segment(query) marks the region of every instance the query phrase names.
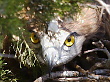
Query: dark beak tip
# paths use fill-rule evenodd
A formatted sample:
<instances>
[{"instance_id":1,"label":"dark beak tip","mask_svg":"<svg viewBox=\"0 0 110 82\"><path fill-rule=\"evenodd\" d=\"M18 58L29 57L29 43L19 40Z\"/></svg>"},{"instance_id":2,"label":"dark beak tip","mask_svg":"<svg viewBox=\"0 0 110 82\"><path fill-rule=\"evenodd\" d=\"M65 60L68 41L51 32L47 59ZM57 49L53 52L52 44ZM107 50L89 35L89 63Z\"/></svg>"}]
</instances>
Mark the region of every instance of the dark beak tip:
<instances>
[{"instance_id":1,"label":"dark beak tip","mask_svg":"<svg viewBox=\"0 0 110 82\"><path fill-rule=\"evenodd\" d=\"M49 63L48 68L49 77L51 77L51 72L54 66L55 65L50 64Z\"/></svg>"}]
</instances>

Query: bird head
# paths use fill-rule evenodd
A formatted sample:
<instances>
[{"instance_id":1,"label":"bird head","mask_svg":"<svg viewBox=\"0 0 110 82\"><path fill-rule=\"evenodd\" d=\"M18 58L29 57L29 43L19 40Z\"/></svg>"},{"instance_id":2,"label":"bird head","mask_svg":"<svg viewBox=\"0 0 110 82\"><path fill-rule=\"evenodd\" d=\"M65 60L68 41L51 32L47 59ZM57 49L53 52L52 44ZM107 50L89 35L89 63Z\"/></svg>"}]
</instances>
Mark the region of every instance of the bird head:
<instances>
[{"instance_id":1,"label":"bird head","mask_svg":"<svg viewBox=\"0 0 110 82\"><path fill-rule=\"evenodd\" d=\"M82 46L84 41L85 41L85 36L83 35L79 35L78 33L74 32L69 32L65 30L61 29L58 29L57 25L53 27L55 28L51 30L51 28L49 28L48 33L44 33L40 35L38 36L40 36L39 39L40 37L40 43L42 47L42 54L40 55L43 61L43 63L47 64L51 69L54 67L68 63L70 61L81 53ZM39 40L36 39L35 42L38 42ZM51 23L50 27L53 26ZM55 31L52 30L56 29L55 30ZM39 60L41 60L40 58Z\"/></svg>"},{"instance_id":2,"label":"bird head","mask_svg":"<svg viewBox=\"0 0 110 82\"><path fill-rule=\"evenodd\" d=\"M75 32L71 33L63 31L64 30L59 30L59 32L51 36L52 35L46 34L41 38L42 52L44 53L42 53L44 61L47 65L50 65L48 66L52 68L54 67L65 64L70 61L74 58L81 53L82 46L84 41L85 41L85 37L80 35Z\"/></svg>"}]
</instances>

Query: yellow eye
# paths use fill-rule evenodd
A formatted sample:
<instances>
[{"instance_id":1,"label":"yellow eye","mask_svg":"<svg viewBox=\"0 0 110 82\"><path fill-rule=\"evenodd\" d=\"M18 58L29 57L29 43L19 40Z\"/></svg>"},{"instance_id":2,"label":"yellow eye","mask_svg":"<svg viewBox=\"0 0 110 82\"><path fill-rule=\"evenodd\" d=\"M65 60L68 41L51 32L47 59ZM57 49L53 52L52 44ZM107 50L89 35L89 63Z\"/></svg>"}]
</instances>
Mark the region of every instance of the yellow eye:
<instances>
[{"instance_id":1,"label":"yellow eye","mask_svg":"<svg viewBox=\"0 0 110 82\"><path fill-rule=\"evenodd\" d=\"M71 36L67 38L64 43L65 43L65 45L69 47L73 45L75 41L75 40L74 36Z\"/></svg>"},{"instance_id":2,"label":"yellow eye","mask_svg":"<svg viewBox=\"0 0 110 82\"><path fill-rule=\"evenodd\" d=\"M31 33L31 34L30 38L33 43L37 43L40 42L40 41L36 35L35 33Z\"/></svg>"}]
</instances>

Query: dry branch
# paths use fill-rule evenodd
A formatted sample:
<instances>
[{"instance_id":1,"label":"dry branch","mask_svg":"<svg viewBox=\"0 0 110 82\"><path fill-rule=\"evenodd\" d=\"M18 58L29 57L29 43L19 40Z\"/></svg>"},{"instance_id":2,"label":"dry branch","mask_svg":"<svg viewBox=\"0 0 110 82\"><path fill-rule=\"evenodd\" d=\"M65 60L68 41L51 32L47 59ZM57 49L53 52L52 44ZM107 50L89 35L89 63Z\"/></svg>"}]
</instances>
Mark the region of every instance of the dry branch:
<instances>
[{"instance_id":1,"label":"dry branch","mask_svg":"<svg viewBox=\"0 0 110 82\"><path fill-rule=\"evenodd\" d=\"M84 51L84 54L97 51L103 51L105 54L106 52L106 54L110 60L110 53L107 49L107 48L102 49L98 48L94 48L96 49L92 49L90 50Z\"/></svg>"},{"instance_id":2,"label":"dry branch","mask_svg":"<svg viewBox=\"0 0 110 82\"><path fill-rule=\"evenodd\" d=\"M93 73L99 75L110 75L110 74L107 73L110 73L110 69L96 69L98 70L94 70Z\"/></svg>"},{"instance_id":3,"label":"dry branch","mask_svg":"<svg viewBox=\"0 0 110 82\"><path fill-rule=\"evenodd\" d=\"M57 81L93 81L93 80L97 82L97 80L104 80L105 81L106 80L108 82L110 80L110 76L106 76L109 75L110 71L109 69L99 69L95 70L92 72L87 71L83 69L78 65L74 64L76 65L74 67L79 71L63 71L53 72L51 73L51 77L49 77L49 74L43 75L45 76L40 77L33 82L43 82L50 78L51 79L53 79ZM100 75L101 74L103 75Z\"/></svg>"},{"instance_id":4,"label":"dry branch","mask_svg":"<svg viewBox=\"0 0 110 82\"><path fill-rule=\"evenodd\" d=\"M33 82L43 82L48 79L51 78L64 77L74 77L79 75L79 72L77 71L56 71L58 72L53 72L51 73L51 77L49 77L49 74L43 75L45 76L40 77Z\"/></svg>"},{"instance_id":5,"label":"dry branch","mask_svg":"<svg viewBox=\"0 0 110 82\"><path fill-rule=\"evenodd\" d=\"M96 69L99 68L103 68L110 69L110 59L105 59L105 60L101 62L95 63L95 65L93 65L90 69L91 72Z\"/></svg>"},{"instance_id":6,"label":"dry branch","mask_svg":"<svg viewBox=\"0 0 110 82\"><path fill-rule=\"evenodd\" d=\"M107 56L109 60L110 58L110 52L106 49L108 48L104 47L104 45L102 41L97 41L99 42L93 42L91 43L99 48L97 48L85 51L84 50L84 54L97 51L101 51L105 53Z\"/></svg>"},{"instance_id":7,"label":"dry branch","mask_svg":"<svg viewBox=\"0 0 110 82\"><path fill-rule=\"evenodd\" d=\"M109 80L110 82L110 76L100 75L91 74L87 76L90 77L88 78L99 80Z\"/></svg>"},{"instance_id":8,"label":"dry branch","mask_svg":"<svg viewBox=\"0 0 110 82\"><path fill-rule=\"evenodd\" d=\"M106 74L104 73L110 72L110 70L106 70L108 69L104 70L98 70L93 73L97 73L95 74L91 73L87 73L89 74L85 76L83 75L84 76L80 76L80 73L77 71L61 71L57 72L53 73L55 72L51 73L51 79L53 79L59 81L86 81L97 80L95 81L100 80L110 80L110 77L105 75L96 75L99 74L100 71L103 71L100 73ZM50 78L49 75L50 74L47 74L45 75L41 77L40 77L33 82L43 82Z\"/></svg>"},{"instance_id":9,"label":"dry branch","mask_svg":"<svg viewBox=\"0 0 110 82\"><path fill-rule=\"evenodd\" d=\"M99 42L94 42L92 43L98 47L98 48L93 49L85 51L84 54L96 51L103 51L108 57L108 59L102 59L101 57L102 61L95 63L96 64L92 66L89 71L91 72L98 68L102 67L103 68L109 69L110 67L110 53L101 41L97 41ZM97 60L98 60L98 59L97 58Z\"/></svg>"},{"instance_id":10,"label":"dry branch","mask_svg":"<svg viewBox=\"0 0 110 82\"><path fill-rule=\"evenodd\" d=\"M15 55L11 54L4 54L0 53L1 58L2 57L11 58L16 58Z\"/></svg>"},{"instance_id":11,"label":"dry branch","mask_svg":"<svg viewBox=\"0 0 110 82\"><path fill-rule=\"evenodd\" d=\"M81 73L85 75L88 75L88 71L86 71L78 65L76 64L74 64L74 67Z\"/></svg>"},{"instance_id":12,"label":"dry branch","mask_svg":"<svg viewBox=\"0 0 110 82\"><path fill-rule=\"evenodd\" d=\"M110 15L110 5L106 4L104 1L100 0L95 0L98 2L105 8L109 15Z\"/></svg>"},{"instance_id":13,"label":"dry branch","mask_svg":"<svg viewBox=\"0 0 110 82\"><path fill-rule=\"evenodd\" d=\"M65 77L67 78L60 78L56 79L57 81L66 82L71 81L69 82L75 81L79 81L77 82L82 81L90 81L90 78L86 77L73 77L69 78ZM93 80L92 78L91 80Z\"/></svg>"}]
</instances>

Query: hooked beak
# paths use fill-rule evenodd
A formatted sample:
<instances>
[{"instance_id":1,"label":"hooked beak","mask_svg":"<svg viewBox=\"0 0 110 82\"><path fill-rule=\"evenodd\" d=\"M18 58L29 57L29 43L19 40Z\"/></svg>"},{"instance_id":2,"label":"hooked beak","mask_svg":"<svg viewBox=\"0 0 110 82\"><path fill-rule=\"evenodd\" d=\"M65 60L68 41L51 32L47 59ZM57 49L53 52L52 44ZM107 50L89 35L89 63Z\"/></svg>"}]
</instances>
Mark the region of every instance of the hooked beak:
<instances>
[{"instance_id":1,"label":"hooked beak","mask_svg":"<svg viewBox=\"0 0 110 82\"><path fill-rule=\"evenodd\" d=\"M50 77L50 74L54 66L54 62L52 56L50 59L50 56L48 60L47 58L48 69L49 75Z\"/></svg>"},{"instance_id":2,"label":"hooked beak","mask_svg":"<svg viewBox=\"0 0 110 82\"><path fill-rule=\"evenodd\" d=\"M50 74L51 72L54 66L55 68L56 64L56 63L58 59L59 53L58 55L58 50L56 48L52 47L49 48L44 51L44 56L46 63L47 61L48 68L50 70L48 70Z\"/></svg>"},{"instance_id":3,"label":"hooked beak","mask_svg":"<svg viewBox=\"0 0 110 82\"><path fill-rule=\"evenodd\" d=\"M51 72L54 66L51 64L52 65L48 64L48 69L49 77L51 77Z\"/></svg>"}]
</instances>

